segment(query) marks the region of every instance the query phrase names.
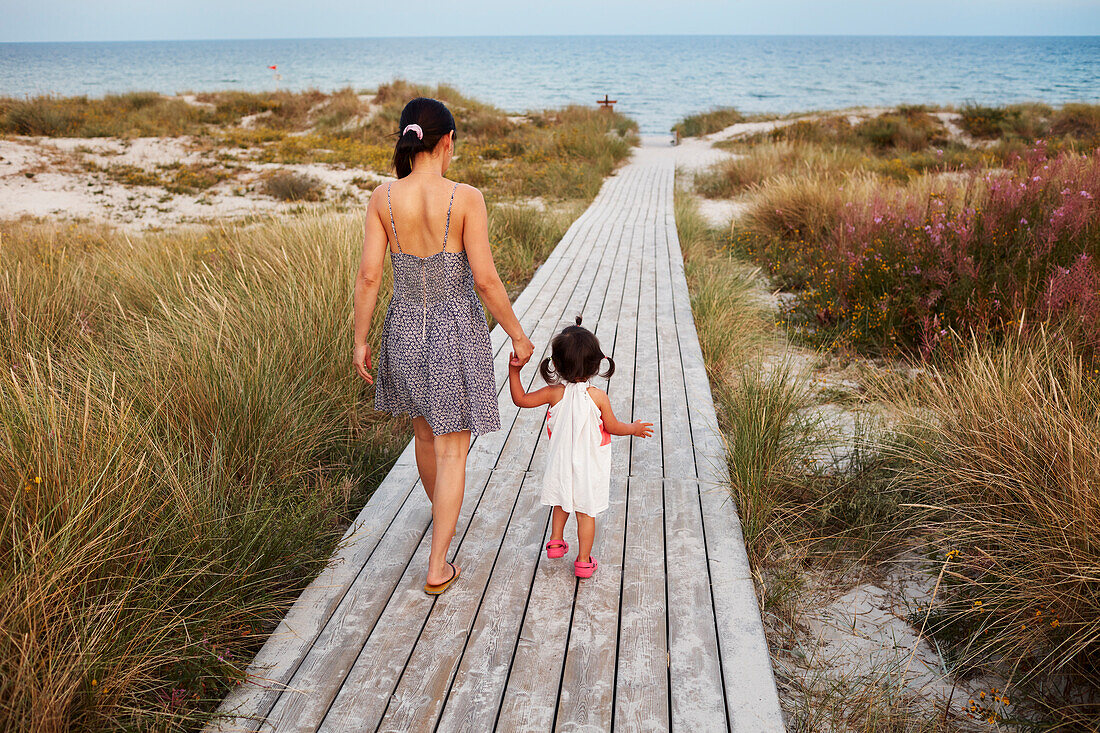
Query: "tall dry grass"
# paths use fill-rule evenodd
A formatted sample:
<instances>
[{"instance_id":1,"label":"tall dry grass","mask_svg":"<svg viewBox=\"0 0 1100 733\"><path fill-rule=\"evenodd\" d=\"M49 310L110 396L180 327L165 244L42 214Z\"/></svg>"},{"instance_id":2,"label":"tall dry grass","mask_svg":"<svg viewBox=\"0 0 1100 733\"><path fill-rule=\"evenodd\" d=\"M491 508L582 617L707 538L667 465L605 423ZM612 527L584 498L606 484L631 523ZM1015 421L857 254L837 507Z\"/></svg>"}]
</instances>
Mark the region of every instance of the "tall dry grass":
<instances>
[{"instance_id":1,"label":"tall dry grass","mask_svg":"<svg viewBox=\"0 0 1100 733\"><path fill-rule=\"evenodd\" d=\"M373 412L371 391L350 370L351 292L362 233L362 216L321 213L292 219L139 236L81 226L5 225L0 236L0 498L6 508L0 526L0 730L192 730L212 709L310 577L324 565L346 525L409 436L405 421ZM547 216L530 207L491 208L490 225L503 276L518 289L560 236L569 215Z\"/></svg>"},{"instance_id":2,"label":"tall dry grass","mask_svg":"<svg viewBox=\"0 0 1100 733\"><path fill-rule=\"evenodd\" d=\"M902 441L886 448L898 459L896 478L924 499L911 508L949 566L928 627L944 647L956 674L993 671L1007 679L1015 707L1070 729L1093 730L1100 713L1100 473L1100 370L1055 334L1022 331L997 347L978 341L967 342L956 359L934 368L919 387L884 392L902 416Z\"/></svg>"}]
</instances>

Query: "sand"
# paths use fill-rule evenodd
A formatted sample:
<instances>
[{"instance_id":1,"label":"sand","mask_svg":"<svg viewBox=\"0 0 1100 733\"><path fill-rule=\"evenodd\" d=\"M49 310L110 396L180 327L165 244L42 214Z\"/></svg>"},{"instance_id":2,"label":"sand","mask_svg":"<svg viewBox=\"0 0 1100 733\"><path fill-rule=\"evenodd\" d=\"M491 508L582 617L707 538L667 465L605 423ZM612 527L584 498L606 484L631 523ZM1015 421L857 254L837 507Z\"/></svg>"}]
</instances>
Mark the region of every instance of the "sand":
<instances>
[{"instance_id":1,"label":"sand","mask_svg":"<svg viewBox=\"0 0 1100 733\"><path fill-rule=\"evenodd\" d=\"M135 139L14 137L0 139L0 220L20 219L81 220L111 224L127 230L164 229L179 225L274 214L320 204L280 201L261 192L260 178L280 169L314 177L322 183L325 201L339 200L353 206L365 203L373 187L387 178L363 170L317 163L296 165L257 163L236 157L234 151L203 151L188 137L140 138ZM127 164L148 172L164 172L158 167L181 163L185 165L224 165L227 161L217 159L217 153L235 155L228 162L232 177L205 190L192 193L173 193L160 186L135 185L113 180L99 168Z\"/></svg>"}]
</instances>

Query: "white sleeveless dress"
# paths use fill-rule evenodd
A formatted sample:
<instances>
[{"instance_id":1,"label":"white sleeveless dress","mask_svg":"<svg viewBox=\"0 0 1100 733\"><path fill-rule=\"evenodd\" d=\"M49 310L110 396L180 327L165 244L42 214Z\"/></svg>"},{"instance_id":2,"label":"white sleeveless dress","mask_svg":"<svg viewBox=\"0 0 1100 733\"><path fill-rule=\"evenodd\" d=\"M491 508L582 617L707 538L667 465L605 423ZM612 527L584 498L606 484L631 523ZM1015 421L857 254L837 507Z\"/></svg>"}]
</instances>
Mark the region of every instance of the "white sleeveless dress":
<instances>
[{"instance_id":1,"label":"white sleeveless dress","mask_svg":"<svg viewBox=\"0 0 1100 733\"><path fill-rule=\"evenodd\" d=\"M588 393L589 384L564 382L565 391L561 400L547 411L547 430L550 438L548 463L543 483L541 504L559 506L566 512L581 512L594 517L608 508L611 458L611 436L604 428L598 408Z\"/></svg>"}]
</instances>

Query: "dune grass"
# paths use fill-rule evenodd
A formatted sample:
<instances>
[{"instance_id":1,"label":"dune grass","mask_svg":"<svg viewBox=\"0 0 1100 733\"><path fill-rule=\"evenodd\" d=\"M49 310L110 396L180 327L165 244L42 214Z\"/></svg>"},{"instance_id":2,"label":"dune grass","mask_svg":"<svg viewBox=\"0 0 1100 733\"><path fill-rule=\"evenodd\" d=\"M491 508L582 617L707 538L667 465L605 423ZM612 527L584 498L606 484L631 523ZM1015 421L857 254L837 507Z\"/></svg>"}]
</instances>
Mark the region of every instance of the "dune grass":
<instances>
[{"instance_id":1,"label":"dune grass","mask_svg":"<svg viewBox=\"0 0 1100 733\"><path fill-rule=\"evenodd\" d=\"M579 106L529 113L518 123L503 111L469 98L447 85L423 86L398 80L381 86L373 96L363 100L348 89L328 95L304 93L281 101L265 94L219 93L200 95L199 99L216 105L221 115L259 114L249 126L214 131L202 144L247 148L251 157L260 162L294 164L315 162L358 167L389 175L394 137L403 104L415 96L430 96L446 102L460 125L451 176L484 190L491 198L536 196L553 200L593 198L604 177L625 158L636 141L636 124L622 116Z\"/></svg>"},{"instance_id":2,"label":"dune grass","mask_svg":"<svg viewBox=\"0 0 1100 733\"><path fill-rule=\"evenodd\" d=\"M344 529L409 437L407 421L373 412L371 391L350 370L350 297L361 238L361 215L321 213L281 220L138 236L88 226L3 225L0 243L0 495L7 510L0 522L0 555L5 559L0 588L0 728L11 731L194 729L214 707L307 581L324 565ZM548 215L531 207L491 206L490 230L502 276L517 291L560 237L574 212Z\"/></svg>"},{"instance_id":3,"label":"dune grass","mask_svg":"<svg viewBox=\"0 0 1100 733\"><path fill-rule=\"evenodd\" d=\"M900 410L903 440L885 448L896 457L897 479L925 499L913 508L935 549L934 556L949 562L938 602L934 607L928 630L939 640L956 675L995 671L1009 681L1013 710L1018 722L1055 722L1062 729L1088 729L1100 713L1100 660L1095 641L1100 630L1100 426L1100 370L1054 334L1022 329L997 347L976 339L965 342L956 357L933 368L927 380L905 390L887 389L884 395Z\"/></svg>"},{"instance_id":4,"label":"dune grass","mask_svg":"<svg viewBox=\"0 0 1100 733\"><path fill-rule=\"evenodd\" d=\"M43 96L23 99L0 98L0 133L57 137L103 137L172 136L196 133L215 120L208 110L190 104L180 99L166 97L154 92L132 92L125 94L107 95L103 98Z\"/></svg>"},{"instance_id":5,"label":"dune grass","mask_svg":"<svg viewBox=\"0 0 1100 733\"><path fill-rule=\"evenodd\" d=\"M744 116L734 108L728 107L720 107L708 111L687 116L678 122L672 127L672 131L677 133L682 137L694 137L711 134L744 120Z\"/></svg>"}]
</instances>

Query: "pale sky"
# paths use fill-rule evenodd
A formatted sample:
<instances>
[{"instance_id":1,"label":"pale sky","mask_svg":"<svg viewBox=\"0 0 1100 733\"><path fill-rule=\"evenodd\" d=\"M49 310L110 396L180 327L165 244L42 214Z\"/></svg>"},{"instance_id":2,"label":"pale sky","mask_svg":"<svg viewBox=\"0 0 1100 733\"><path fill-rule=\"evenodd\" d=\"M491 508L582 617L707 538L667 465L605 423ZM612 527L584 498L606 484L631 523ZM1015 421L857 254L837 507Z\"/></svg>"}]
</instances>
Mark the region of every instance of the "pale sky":
<instances>
[{"instance_id":1,"label":"pale sky","mask_svg":"<svg viewBox=\"0 0 1100 733\"><path fill-rule=\"evenodd\" d=\"M174 2L161 0L0 0L0 41L73 41L416 36L689 34L984 35L1100 35L1100 0L543 0L535 3L516 0L193 0Z\"/></svg>"}]
</instances>

